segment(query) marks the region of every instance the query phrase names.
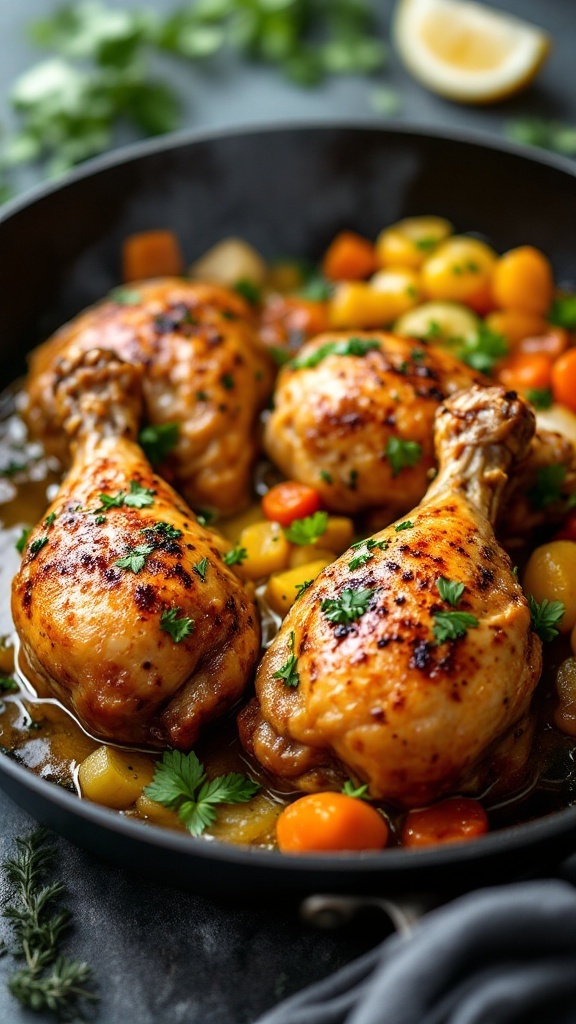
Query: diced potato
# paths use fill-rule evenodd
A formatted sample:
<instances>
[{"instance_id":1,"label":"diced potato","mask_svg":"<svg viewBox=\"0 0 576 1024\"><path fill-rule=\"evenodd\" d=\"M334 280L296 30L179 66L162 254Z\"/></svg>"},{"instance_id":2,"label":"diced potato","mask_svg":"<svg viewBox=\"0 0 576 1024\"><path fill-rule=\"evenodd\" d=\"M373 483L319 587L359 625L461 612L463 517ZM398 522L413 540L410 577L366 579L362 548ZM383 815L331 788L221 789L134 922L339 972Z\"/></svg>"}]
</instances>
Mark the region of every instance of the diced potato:
<instances>
[{"instance_id":1,"label":"diced potato","mask_svg":"<svg viewBox=\"0 0 576 1024\"><path fill-rule=\"evenodd\" d=\"M563 633L571 632L576 623L576 542L569 540L557 540L541 545L532 552L526 567L523 586L526 593L532 595L539 604L545 599L551 602L559 601L564 604L565 612L557 628Z\"/></svg>"},{"instance_id":2,"label":"diced potato","mask_svg":"<svg viewBox=\"0 0 576 1024\"><path fill-rule=\"evenodd\" d=\"M318 541L317 544L301 545L294 545L290 554L289 565L291 570L321 559L325 559L328 565L337 558L337 553L331 549L320 546Z\"/></svg>"},{"instance_id":3,"label":"diced potato","mask_svg":"<svg viewBox=\"0 0 576 1024\"><path fill-rule=\"evenodd\" d=\"M468 307L458 303L438 301L424 303L400 317L394 324L394 333L404 337L425 338L441 341L454 338L466 338L476 336L480 324L478 318Z\"/></svg>"},{"instance_id":4,"label":"diced potato","mask_svg":"<svg viewBox=\"0 0 576 1024\"><path fill-rule=\"evenodd\" d=\"M290 546L280 525L269 521L255 523L242 530L238 542L239 546L246 549L247 557L239 567L239 574L250 580L257 580L276 572L280 572L288 567L290 554Z\"/></svg>"},{"instance_id":5,"label":"diced potato","mask_svg":"<svg viewBox=\"0 0 576 1024\"><path fill-rule=\"evenodd\" d=\"M115 809L126 809L134 804L142 792L143 788L151 782L154 774L154 761L144 755L119 750L102 744L80 764L78 775L82 796L96 803Z\"/></svg>"},{"instance_id":6,"label":"diced potato","mask_svg":"<svg viewBox=\"0 0 576 1024\"><path fill-rule=\"evenodd\" d=\"M265 596L271 608L281 616L285 616L295 601L299 589L306 581L314 580L321 570L334 559L330 557L322 557L316 560L271 576L266 587Z\"/></svg>"},{"instance_id":7,"label":"diced potato","mask_svg":"<svg viewBox=\"0 0 576 1024\"><path fill-rule=\"evenodd\" d=\"M136 800L136 809L138 814L161 826L186 831L185 827L180 820L176 811L166 807L150 798L143 792Z\"/></svg>"},{"instance_id":8,"label":"diced potato","mask_svg":"<svg viewBox=\"0 0 576 1024\"><path fill-rule=\"evenodd\" d=\"M348 548L352 542L354 534L354 524L351 518L340 516L329 516L326 529L316 543L316 546L328 549L340 554Z\"/></svg>"},{"instance_id":9,"label":"diced potato","mask_svg":"<svg viewBox=\"0 0 576 1024\"><path fill-rule=\"evenodd\" d=\"M257 251L250 245L241 239L230 237L216 244L190 267L190 275L195 279L232 287L239 281L246 280L251 282L258 286L263 285L267 275L267 265Z\"/></svg>"},{"instance_id":10,"label":"diced potato","mask_svg":"<svg viewBox=\"0 0 576 1024\"><path fill-rule=\"evenodd\" d=\"M559 701L559 705L554 714L554 722L561 731L571 736L576 736L576 657L572 657L565 660L558 670L556 685Z\"/></svg>"},{"instance_id":11,"label":"diced potato","mask_svg":"<svg viewBox=\"0 0 576 1024\"><path fill-rule=\"evenodd\" d=\"M426 259L422 266L421 275L422 286L426 295L432 300L445 300L466 303L479 312L487 311L490 305L490 284L497 258L496 252L480 240L465 236L452 236L442 243L434 253Z\"/></svg>"},{"instance_id":12,"label":"diced potato","mask_svg":"<svg viewBox=\"0 0 576 1024\"><path fill-rule=\"evenodd\" d=\"M381 280L381 286L375 288L371 282L343 282L338 285L329 303L329 318L331 325L336 328L368 328L389 325L398 317L416 305L420 297L419 292L410 284L403 284L395 272L393 283L390 278L384 287L385 282Z\"/></svg>"},{"instance_id":13,"label":"diced potato","mask_svg":"<svg viewBox=\"0 0 576 1024\"><path fill-rule=\"evenodd\" d=\"M537 430L555 431L564 435L576 448L576 415L563 405L556 404L547 410L542 410L537 412Z\"/></svg>"},{"instance_id":14,"label":"diced potato","mask_svg":"<svg viewBox=\"0 0 576 1024\"><path fill-rule=\"evenodd\" d=\"M276 821L283 807L263 794L258 794L249 802L241 804L224 804L217 809L217 820L206 830L206 834L211 835L223 842L238 844L245 844L250 843L273 836Z\"/></svg>"},{"instance_id":15,"label":"diced potato","mask_svg":"<svg viewBox=\"0 0 576 1024\"><path fill-rule=\"evenodd\" d=\"M376 252L380 265L386 267L398 266L414 268L419 268L424 260L442 240L452 233L453 227L449 221L443 218L434 216L422 216L406 218L383 230L378 237L376 243Z\"/></svg>"},{"instance_id":16,"label":"diced potato","mask_svg":"<svg viewBox=\"0 0 576 1024\"><path fill-rule=\"evenodd\" d=\"M276 291L283 293L288 293L296 290L303 285L303 276L301 267L296 262L290 261L280 261L272 265L269 270L267 284L270 289Z\"/></svg>"},{"instance_id":17,"label":"diced potato","mask_svg":"<svg viewBox=\"0 0 576 1024\"><path fill-rule=\"evenodd\" d=\"M238 540L243 530L247 527L259 522L263 522L265 518L263 514L261 504L257 503L252 505L247 509L240 513L230 518L218 521L218 529L231 543L235 544Z\"/></svg>"}]
</instances>

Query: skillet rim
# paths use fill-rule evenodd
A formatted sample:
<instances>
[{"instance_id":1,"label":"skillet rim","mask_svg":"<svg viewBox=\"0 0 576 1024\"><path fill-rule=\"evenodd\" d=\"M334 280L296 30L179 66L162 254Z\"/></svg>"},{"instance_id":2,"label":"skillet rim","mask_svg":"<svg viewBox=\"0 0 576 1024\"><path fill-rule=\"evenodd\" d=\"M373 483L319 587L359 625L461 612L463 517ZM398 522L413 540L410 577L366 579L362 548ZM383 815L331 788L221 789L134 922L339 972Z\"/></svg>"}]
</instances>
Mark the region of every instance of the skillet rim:
<instances>
[{"instance_id":1,"label":"skillet rim","mask_svg":"<svg viewBox=\"0 0 576 1024\"><path fill-rule=\"evenodd\" d=\"M524 852L576 832L576 805L552 812L534 820L494 831L469 843L455 843L420 849L387 849L372 852L291 856L287 854L196 838L125 817L120 813L86 801L35 774L6 755L0 757L0 787L4 775L67 815L146 846L221 865L258 867L280 874L290 871L300 877L323 871L348 877L361 872L368 875L409 874L441 868L461 868L505 854ZM294 120L279 123L244 123L209 129L188 129L126 145L91 160L57 180L37 185L6 203L0 211L0 226L26 209L58 192L118 167L197 144L228 139L302 132L363 132L461 144L515 157L565 174L576 180L576 163L568 158L471 129L448 129L398 121L382 125L369 118Z\"/></svg>"}]
</instances>

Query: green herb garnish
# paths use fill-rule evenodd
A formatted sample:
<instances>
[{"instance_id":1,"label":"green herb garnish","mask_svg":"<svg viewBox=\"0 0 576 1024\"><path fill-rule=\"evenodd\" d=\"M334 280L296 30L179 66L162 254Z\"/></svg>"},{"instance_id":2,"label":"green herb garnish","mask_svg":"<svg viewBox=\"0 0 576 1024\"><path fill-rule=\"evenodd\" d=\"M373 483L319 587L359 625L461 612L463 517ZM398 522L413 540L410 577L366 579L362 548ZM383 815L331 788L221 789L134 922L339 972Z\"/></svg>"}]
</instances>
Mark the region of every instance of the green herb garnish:
<instances>
[{"instance_id":1,"label":"green herb garnish","mask_svg":"<svg viewBox=\"0 0 576 1024\"><path fill-rule=\"evenodd\" d=\"M343 590L337 599L324 599L321 604L321 608L330 622L340 624L350 623L360 618L364 615L375 592L373 589L354 589L350 588Z\"/></svg>"},{"instance_id":2,"label":"green herb garnish","mask_svg":"<svg viewBox=\"0 0 576 1024\"><path fill-rule=\"evenodd\" d=\"M559 601L550 602L547 598L539 604L532 595L528 595L528 599L531 616L531 623L534 630L543 642L548 642L553 640L559 633L558 626L565 612L565 607L563 603Z\"/></svg>"},{"instance_id":3,"label":"green herb garnish","mask_svg":"<svg viewBox=\"0 0 576 1024\"><path fill-rule=\"evenodd\" d=\"M129 507L133 507L139 509L153 505L155 492L151 489L144 487L134 480L130 481L130 493L124 497L124 504Z\"/></svg>"},{"instance_id":4,"label":"green herb garnish","mask_svg":"<svg viewBox=\"0 0 576 1024\"><path fill-rule=\"evenodd\" d=\"M200 836L217 818L216 807L221 804L246 803L261 789L259 785L241 774L231 773L208 780L204 768L193 751L187 754L173 750L164 752L161 762L156 764L153 780L144 790L145 795L152 800L176 812L179 818L193 836Z\"/></svg>"},{"instance_id":5,"label":"green herb garnish","mask_svg":"<svg viewBox=\"0 0 576 1024\"><path fill-rule=\"evenodd\" d=\"M128 550L126 555L114 562L119 568L125 569L137 574L145 567L147 557L155 550L153 545L141 545Z\"/></svg>"},{"instance_id":6,"label":"green herb garnish","mask_svg":"<svg viewBox=\"0 0 576 1024\"><path fill-rule=\"evenodd\" d=\"M248 555L247 549L237 544L223 556L223 561L227 566L240 565L247 559Z\"/></svg>"},{"instance_id":7,"label":"green herb garnish","mask_svg":"<svg viewBox=\"0 0 576 1024\"><path fill-rule=\"evenodd\" d=\"M451 581L443 577L439 577L436 582L437 589L442 599L454 607L459 603L465 588L463 583L456 581Z\"/></svg>"},{"instance_id":8,"label":"green herb garnish","mask_svg":"<svg viewBox=\"0 0 576 1024\"><path fill-rule=\"evenodd\" d=\"M317 511L313 515L300 519L294 520L288 527L284 528L284 534L289 542L299 545L309 545L314 543L325 533L328 523L328 513L324 511Z\"/></svg>"},{"instance_id":9,"label":"green herb garnish","mask_svg":"<svg viewBox=\"0 0 576 1024\"><path fill-rule=\"evenodd\" d=\"M295 638L294 632L290 632L289 649L291 652L285 663L273 674L273 678L279 679L283 681L284 685L290 688L295 688L299 686L298 659L294 652Z\"/></svg>"},{"instance_id":10,"label":"green herb garnish","mask_svg":"<svg viewBox=\"0 0 576 1024\"><path fill-rule=\"evenodd\" d=\"M171 524L164 521L158 521L150 526L143 527L140 532L142 533L158 535L168 540L176 540L182 536L182 531Z\"/></svg>"},{"instance_id":11,"label":"green herb garnish","mask_svg":"<svg viewBox=\"0 0 576 1024\"><path fill-rule=\"evenodd\" d=\"M554 464L538 468L536 483L528 492L529 499L533 507L538 510L562 500L562 488L567 472L566 466Z\"/></svg>"},{"instance_id":12,"label":"green herb garnish","mask_svg":"<svg viewBox=\"0 0 576 1024\"><path fill-rule=\"evenodd\" d=\"M369 799L368 794L368 785L364 784L357 787L349 778L344 784L342 791L343 794L357 799Z\"/></svg>"},{"instance_id":13,"label":"green herb garnish","mask_svg":"<svg viewBox=\"0 0 576 1024\"><path fill-rule=\"evenodd\" d=\"M325 483L329 485L333 484L333 477L328 471L324 470L320 470L319 475L320 479Z\"/></svg>"},{"instance_id":14,"label":"green herb garnish","mask_svg":"<svg viewBox=\"0 0 576 1024\"><path fill-rule=\"evenodd\" d=\"M31 557L33 558L47 545L48 541L48 536L43 536L38 538L37 538L29 544L28 549Z\"/></svg>"},{"instance_id":15,"label":"green herb garnish","mask_svg":"<svg viewBox=\"0 0 576 1024\"><path fill-rule=\"evenodd\" d=\"M330 355L363 357L368 352L381 349L380 342L374 339L365 340L356 337L352 337L346 340L342 340L326 343L307 355L298 356L293 359L289 365L294 369L313 368Z\"/></svg>"},{"instance_id":16,"label":"green herb garnish","mask_svg":"<svg viewBox=\"0 0 576 1024\"><path fill-rule=\"evenodd\" d=\"M54 522L57 516L56 512L52 512L45 518L44 523L43 525L47 528L49 528Z\"/></svg>"},{"instance_id":17,"label":"green herb garnish","mask_svg":"<svg viewBox=\"0 0 576 1024\"><path fill-rule=\"evenodd\" d=\"M570 295L556 298L553 302L548 317L549 321L555 325L560 326L568 330L576 330L576 295Z\"/></svg>"},{"instance_id":18,"label":"green herb garnish","mask_svg":"<svg viewBox=\"0 0 576 1024\"><path fill-rule=\"evenodd\" d=\"M17 692L19 689L19 685L17 681L10 677L4 676L0 676L0 692L4 693Z\"/></svg>"},{"instance_id":19,"label":"green herb garnish","mask_svg":"<svg viewBox=\"0 0 576 1024\"><path fill-rule=\"evenodd\" d=\"M463 339L459 338L446 339L444 343L453 353L460 360L475 370L489 375L498 361L508 354L508 344L504 336L489 329L485 324L480 323L477 333Z\"/></svg>"},{"instance_id":20,"label":"green herb garnish","mask_svg":"<svg viewBox=\"0 0 576 1024\"><path fill-rule=\"evenodd\" d=\"M204 583L207 570L209 564L207 557L204 557L203 559L193 566L193 569Z\"/></svg>"},{"instance_id":21,"label":"green herb garnish","mask_svg":"<svg viewBox=\"0 0 576 1024\"><path fill-rule=\"evenodd\" d=\"M301 597L312 584L314 581L311 579L295 585L297 591L296 595L295 600L296 601Z\"/></svg>"},{"instance_id":22,"label":"green herb garnish","mask_svg":"<svg viewBox=\"0 0 576 1024\"><path fill-rule=\"evenodd\" d=\"M111 290L108 297L114 302L120 305L138 305L142 300L142 295L137 290L120 286Z\"/></svg>"},{"instance_id":23,"label":"green herb garnish","mask_svg":"<svg viewBox=\"0 0 576 1024\"><path fill-rule=\"evenodd\" d=\"M235 385L233 375L226 373L220 376L220 381L223 387L227 390L233 390Z\"/></svg>"},{"instance_id":24,"label":"green herb garnish","mask_svg":"<svg viewBox=\"0 0 576 1024\"><path fill-rule=\"evenodd\" d=\"M541 389L530 389L526 391L526 398L533 406L535 408L539 410L545 410L550 409L553 403L552 389L546 388Z\"/></svg>"},{"instance_id":25,"label":"green herb garnish","mask_svg":"<svg viewBox=\"0 0 576 1024\"><path fill-rule=\"evenodd\" d=\"M392 472L394 479L405 467L414 467L420 459L422 454L422 446L417 442L403 439L392 435L387 442L385 454L392 467Z\"/></svg>"},{"instance_id":26,"label":"green herb garnish","mask_svg":"<svg viewBox=\"0 0 576 1024\"><path fill-rule=\"evenodd\" d=\"M33 528L31 527L24 527L18 539L15 544L16 550L22 554L27 546L28 540Z\"/></svg>"},{"instance_id":27,"label":"green herb garnish","mask_svg":"<svg viewBox=\"0 0 576 1024\"><path fill-rule=\"evenodd\" d=\"M508 124L505 129L507 136L513 141L520 143L550 150L565 155L572 156L576 155L576 126L569 125L558 121L535 117L516 119Z\"/></svg>"},{"instance_id":28,"label":"green herb garnish","mask_svg":"<svg viewBox=\"0 0 576 1024\"><path fill-rule=\"evenodd\" d=\"M248 279L239 279L234 285L234 290L246 300L250 305L256 305L260 302L261 296L261 289L256 283Z\"/></svg>"},{"instance_id":29,"label":"green herb garnish","mask_svg":"<svg viewBox=\"0 0 576 1024\"><path fill-rule=\"evenodd\" d=\"M349 570L354 571L366 564L373 558L373 553L376 549L384 551L388 548L388 541L382 541L378 542L371 538L369 539L357 542L351 545L352 549L360 552L348 563ZM363 547L367 549L363 552L358 550Z\"/></svg>"},{"instance_id":30,"label":"green herb garnish","mask_svg":"<svg viewBox=\"0 0 576 1024\"><path fill-rule=\"evenodd\" d=\"M408 530L414 528L414 523L410 520L406 520L394 526L395 532L400 532Z\"/></svg>"},{"instance_id":31,"label":"green herb garnish","mask_svg":"<svg viewBox=\"0 0 576 1024\"><path fill-rule=\"evenodd\" d=\"M469 628L477 628L480 624L476 617L468 613L455 611L451 612L437 611L432 613L434 620L433 631L437 646L448 640L454 640L465 636Z\"/></svg>"},{"instance_id":32,"label":"green herb garnish","mask_svg":"<svg viewBox=\"0 0 576 1024\"><path fill-rule=\"evenodd\" d=\"M179 643L194 631L195 624L194 619L184 616L178 618L179 613L183 610L177 606L164 611L160 619L160 628L164 631L168 632L175 643Z\"/></svg>"},{"instance_id":33,"label":"green herb garnish","mask_svg":"<svg viewBox=\"0 0 576 1024\"><path fill-rule=\"evenodd\" d=\"M174 449L178 442L180 434L180 424L176 422L154 425L148 425L140 431L138 441L150 462L154 466L162 464L169 453Z\"/></svg>"}]
</instances>

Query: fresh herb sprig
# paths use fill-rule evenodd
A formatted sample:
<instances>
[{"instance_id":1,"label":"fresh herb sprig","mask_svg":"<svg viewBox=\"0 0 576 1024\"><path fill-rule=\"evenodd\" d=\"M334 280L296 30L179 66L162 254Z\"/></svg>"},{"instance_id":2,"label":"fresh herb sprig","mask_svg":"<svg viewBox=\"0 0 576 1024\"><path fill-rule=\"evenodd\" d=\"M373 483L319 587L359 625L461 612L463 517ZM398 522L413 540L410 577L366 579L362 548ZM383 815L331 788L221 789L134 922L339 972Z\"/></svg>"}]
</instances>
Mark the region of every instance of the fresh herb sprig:
<instances>
[{"instance_id":1,"label":"fresh herb sprig","mask_svg":"<svg viewBox=\"0 0 576 1024\"><path fill-rule=\"evenodd\" d=\"M470 628L478 628L479 622L475 616L469 613L456 611L442 611L440 610L433 613L434 622L433 629L435 639L438 646L448 640L454 640L464 637Z\"/></svg>"},{"instance_id":2,"label":"fresh herb sprig","mask_svg":"<svg viewBox=\"0 0 576 1024\"><path fill-rule=\"evenodd\" d=\"M16 945L13 951L13 956L25 961L25 966L11 974L8 980L9 990L23 1007L38 1012L53 1012L62 1020L72 1020L82 1017L86 1004L100 998L94 991L92 970L87 963L65 957L60 952L61 941L71 922L70 912L61 906L65 887L59 882L46 883L46 876L54 858L55 850L47 844L47 833L43 830L38 830L24 839L16 839L17 854L4 863L4 871L12 892L9 902L3 913L10 923Z\"/></svg>"},{"instance_id":3,"label":"fresh herb sprig","mask_svg":"<svg viewBox=\"0 0 576 1024\"><path fill-rule=\"evenodd\" d=\"M329 622L337 624L348 624L362 617L366 612L375 592L374 589L369 588L363 589L345 588L337 598L333 599L328 598L323 600L321 604L321 608Z\"/></svg>"},{"instance_id":4,"label":"fresh herb sprig","mask_svg":"<svg viewBox=\"0 0 576 1024\"><path fill-rule=\"evenodd\" d=\"M160 619L160 628L169 634L175 643L180 643L189 635L193 632L195 625L194 619L183 615L179 616L182 611L181 607L177 606L163 612Z\"/></svg>"},{"instance_id":5,"label":"fresh herb sprig","mask_svg":"<svg viewBox=\"0 0 576 1024\"><path fill-rule=\"evenodd\" d=\"M328 513L324 511L317 511L313 515L299 519L294 520L288 527L284 528L284 533L287 540L294 544L301 546L313 544L326 532L328 521Z\"/></svg>"},{"instance_id":6,"label":"fresh herb sprig","mask_svg":"<svg viewBox=\"0 0 576 1024\"><path fill-rule=\"evenodd\" d=\"M532 627L543 642L551 642L559 633L558 627L565 611L565 607L563 603L559 601L550 602L547 598L539 604L532 595L528 595L528 599L531 616Z\"/></svg>"},{"instance_id":7,"label":"fresh herb sprig","mask_svg":"<svg viewBox=\"0 0 576 1024\"><path fill-rule=\"evenodd\" d=\"M372 351L378 350L382 347L377 339L363 339L355 337L326 343L320 346L312 352L297 356L288 364L293 370L314 368L320 364L323 360L332 355L361 357Z\"/></svg>"},{"instance_id":8,"label":"fresh herb sprig","mask_svg":"<svg viewBox=\"0 0 576 1024\"><path fill-rule=\"evenodd\" d=\"M417 442L403 439L392 435L388 440L386 446L385 455L391 465L393 478L396 478L402 469L416 466L422 455L422 446Z\"/></svg>"},{"instance_id":9,"label":"fresh herb sprig","mask_svg":"<svg viewBox=\"0 0 576 1024\"><path fill-rule=\"evenodd\" d=\"M261 787L249 778L238 773L231 773L209 780L201 763L193 751L187 754L174 750L165 752L161 762L157 764L152 782L145 788L144 793L151 799L176 812L179 818L193 836L199 836L217 820L217 805L248 802Z\"/></svg>"},{"instance_id":10,"label":"fresh herb sprig","mask_svg":"<svg viewBox=\"0 0 576 1024\"><path fill-rule=\"evenodd\" d=\"M298 659L294 652L295 640L295 633L290 632L289 647L290 653L285 663L273 674L273 678L281 679L286 687L290 688L294 688L298 687L300 679L298 669Z\"/></svg>"},{"instance_id":11,"label":"fresh herb sprig","mask_svg":"<svg viewBox=\"0 0 576 1024\"><path fill-rule=\"evenodd\" d=\"M161 465L177 444L180 436L180 425L177 421L163 424L147 425L139 433L138 441L150 462L154 466Z\"/></svg>"}]
</instances>

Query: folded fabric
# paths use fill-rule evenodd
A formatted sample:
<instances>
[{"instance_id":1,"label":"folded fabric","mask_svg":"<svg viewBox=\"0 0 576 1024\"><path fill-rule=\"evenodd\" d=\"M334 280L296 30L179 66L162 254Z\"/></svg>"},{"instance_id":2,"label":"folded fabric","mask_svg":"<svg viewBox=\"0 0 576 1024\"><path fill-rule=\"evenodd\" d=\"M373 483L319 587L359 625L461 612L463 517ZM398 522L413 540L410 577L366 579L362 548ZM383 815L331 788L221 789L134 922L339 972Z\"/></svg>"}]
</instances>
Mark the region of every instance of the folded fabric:
<instances>
[{"instance_id":1,"label":"folded fabric","mask_svg":"<svg viewBox=\"0 0 576 1024\"><path fill-rule=\"evenodd\" d=\"M427 915L408 936L393 936L373 950L321 982L303 990L260 1018L255 1024L576 1024L576 891L567 882L550 880L530 882L477 891Z\"/></svg>"}]
</instances>

